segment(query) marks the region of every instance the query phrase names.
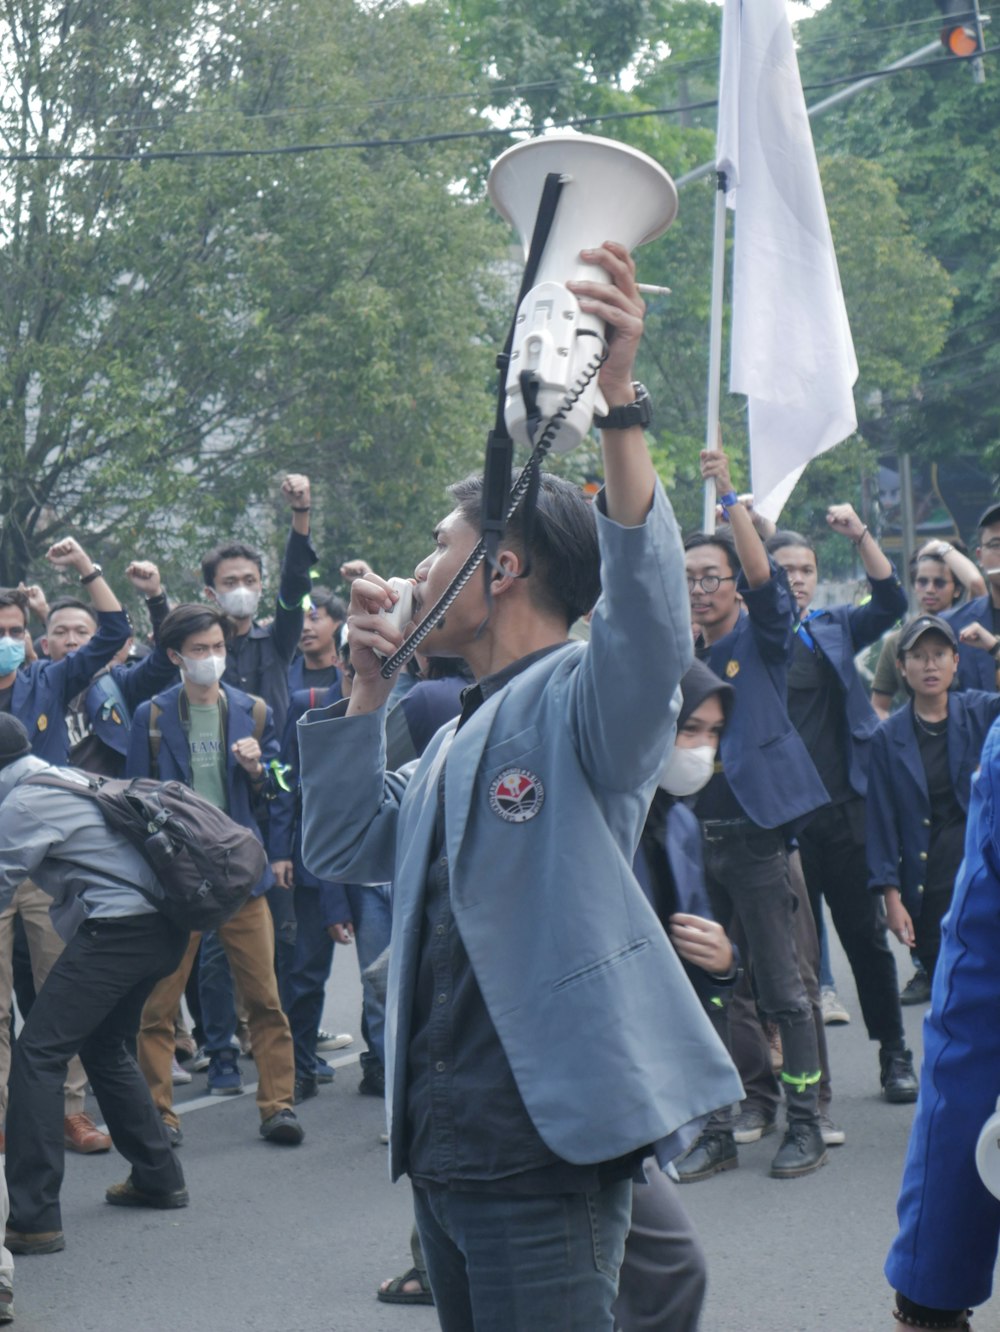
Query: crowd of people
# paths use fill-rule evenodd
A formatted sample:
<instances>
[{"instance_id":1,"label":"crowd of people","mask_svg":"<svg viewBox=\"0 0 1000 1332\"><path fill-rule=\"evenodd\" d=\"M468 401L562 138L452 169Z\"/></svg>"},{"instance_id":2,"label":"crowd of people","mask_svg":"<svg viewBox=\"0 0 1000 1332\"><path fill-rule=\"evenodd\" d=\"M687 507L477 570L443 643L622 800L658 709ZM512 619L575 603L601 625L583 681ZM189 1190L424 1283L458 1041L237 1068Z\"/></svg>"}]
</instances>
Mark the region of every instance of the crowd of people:
<instances>
[{"instance_id":1,"label":"crowd of people","mask_svg":"<svg viewBox=\"0 0 1000 1332\"><path fill-rule=\"evenodd\" d=\"M927 542L908 570L913 595L851 504L832 504L827 528L855 546L868 586L851 604L820 605L816 536L773 528L735 491L722 447L701 455L720 507L717 529L682 538L644 443L646 396L632 380L643 315L630 257L610 242L588 255L606 280L573 284L582 307L603 317L612 335L601 374L604 489L592 504L571 484L543 474L528 512L516 511L485 574L468 580L398 677L381 673L409 629L390 618L399 593L359 558L340 567L351 605L313 584L309 478L285 478L291 525L274 608L262 607L263 558L235 539L203 557L204 600L171 606L154 563L136 559L126 574L147 602L152 634L141 644L99 565L70 537L49 549L50 564L76 576L86 595L47 601L39 586L0 590L0 1086L9 1204L0 1274L0 1322L13 1319L12 1254L53 1254L66 1246L59 1200L65 1152L120 1152L131 1169L105 1196L111 1205L171 1210L188 1204L173 1086L203 1071L211 1094L242 1091L241 1050L255 1058L261 1137L279 1148L304 1140L295 1107L335 1076L323 1054L353 1039L319 1029L335 946L354 943L363 978L361 1093L386 1100L391 1175L411 1179L414 1267L380 1286L383 1302L435 1305L444 1332L568 1329L686 1332L700 1323L706 1262L678 1189L738 1167L740 1146L776 1134L770 1176L791 1181L819 1170L843 1141L824 1026L841 1015L828 970L827 914L849 960L874 1058L873 1083L889 1106L920 1101L889 1274L902 1327L961 1327L990 1288L982 1273L1000 1224L981 1197L987 1239L965 1284L922 1253L919 1220L934 1198L939 1082L921 1092L900 1005L932 993L939 1064L949 1060L948 976L961 972L948 911L983 912L969 861L955 891L969 820L993 876L1000 837L976 770L1000 706L1000 503L981 514L974 561L956 542ZM214 931L186 933L156 908L154 869L82 793L94 776L179 782L224 811L267 848L267 868L242 907ZM481 481L462 481L413 580L414 624L429 616L480 538ZM889 933L910 949L922 981L900 985ZM88 1079L107 1130L85 1113ZM857 664L881 643L872 684ZM953 1213L969 1197L938 1184ZM11 1050L14 999L23 1022Z\"/></svg>"}]
</instances>

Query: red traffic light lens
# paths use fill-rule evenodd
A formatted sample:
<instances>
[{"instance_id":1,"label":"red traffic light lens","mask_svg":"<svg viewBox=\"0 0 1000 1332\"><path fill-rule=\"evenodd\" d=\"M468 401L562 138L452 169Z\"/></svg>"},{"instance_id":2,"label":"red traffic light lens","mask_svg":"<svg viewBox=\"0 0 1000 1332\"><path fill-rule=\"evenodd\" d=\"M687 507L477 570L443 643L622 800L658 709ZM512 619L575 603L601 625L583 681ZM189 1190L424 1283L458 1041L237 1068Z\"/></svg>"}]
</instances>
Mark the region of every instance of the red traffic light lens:
<instances>
[{"instance_id":1,"label":"red traffic light lens","mask_svg":"<svg viewBox=\"0 0 1000 1332\"><path fill-rule=\"evenodd\" d=\"M979 48L977 33L973 27L965 25L959 25L942 31L942 41L947 50L953 55L960 57L967 57L976 54Z\"/></svg>"}]
</instances>

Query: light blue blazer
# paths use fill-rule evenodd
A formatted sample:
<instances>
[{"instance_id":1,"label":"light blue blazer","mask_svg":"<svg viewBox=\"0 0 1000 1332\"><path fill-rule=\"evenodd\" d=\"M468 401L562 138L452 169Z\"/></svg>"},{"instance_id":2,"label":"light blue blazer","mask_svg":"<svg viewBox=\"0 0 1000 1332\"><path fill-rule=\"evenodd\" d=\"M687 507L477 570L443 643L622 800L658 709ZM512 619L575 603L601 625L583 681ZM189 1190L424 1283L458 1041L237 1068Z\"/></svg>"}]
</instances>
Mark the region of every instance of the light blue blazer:
<instances>
[{"instance_id":1,"label":"light blue blazer","mask_svg":"<svg viewBox=\"0 0 1000 1332\"><path fill-rule=\"evenodd\" d=\"M384 712L347 718L312 710L299 722L305 865L321 878L358 882L394 881L394 907L385 1043L392 1177L403 1174L407 1059L426 879L433 844L439 779L445 774L445 829L453 915L529 1116L548 1148L571 1163L599 1163L656 1142L662 1162L690 1141L692 1121L743 1096L739 1078L630 868L663 757L674 737L680 679L693 654L682 547L670 505L659 487L645 524L625 529L598 513L603 592L593 616L590 642L554 649L485 701L458 733L454 722L440 729L419 761L398 773L385 773ZM516 783L519 775L531 786L533 816L518 822L502 816L503 779Z\"/></svg>"}]
</instances>

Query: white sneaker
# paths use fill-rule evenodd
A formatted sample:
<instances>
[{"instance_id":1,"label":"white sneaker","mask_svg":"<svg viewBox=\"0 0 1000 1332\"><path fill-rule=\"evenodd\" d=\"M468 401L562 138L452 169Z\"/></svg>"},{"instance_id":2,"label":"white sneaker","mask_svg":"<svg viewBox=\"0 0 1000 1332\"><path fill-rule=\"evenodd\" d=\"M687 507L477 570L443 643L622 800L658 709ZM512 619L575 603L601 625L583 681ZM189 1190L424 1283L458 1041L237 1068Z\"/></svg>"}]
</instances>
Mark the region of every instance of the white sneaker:
<instances>
[{"instance_id":1,"label":"white sneaker","mask_svg":"<svg viewBox=\"0 0 1000 1332\"><path fill-rule=\"evenodd\" d=\"M850 1024L851 1016L840 1000L835 989L826 987L821 990L821 1008L824 1025L839 1025Z\"/></svg>"},{"instance_id":2,"label":"white sneaker","mask_svg":"<svg viewBox=\"0 0 1000 1332\"><path fill-rule=\"evenodd\" d=\"M321 1029L317 1033L317 1037L315 1049L319 1051L335 1051L346 1047L352 1044L354 1039L352 1035L345 1033L336 1034Z\"/></svg>"},{"instance_id":3,"label":"white sneaker","mask_svg":"<svg viewBox=\"0 0 1000 1332\"><path fill-rule=\"evenodd\" d=\"M182 1085L192 1083L192 1074L182 1067L175 1057L172 1062L172 1081L173 1085Z\"/></svg>"},{"instance_id":4,"label":"white sneaker","mask_svg":"<svg viewBox=\"0 0 1000 1332\"><path fill-rule=\"evenodd\" d=\"M843 1129L835 1124L827 1113L820 1111L818 1118L821 1135L826 1146L840 1146L846 1142L846 1134Z\"/></svg>"}]
</instances>

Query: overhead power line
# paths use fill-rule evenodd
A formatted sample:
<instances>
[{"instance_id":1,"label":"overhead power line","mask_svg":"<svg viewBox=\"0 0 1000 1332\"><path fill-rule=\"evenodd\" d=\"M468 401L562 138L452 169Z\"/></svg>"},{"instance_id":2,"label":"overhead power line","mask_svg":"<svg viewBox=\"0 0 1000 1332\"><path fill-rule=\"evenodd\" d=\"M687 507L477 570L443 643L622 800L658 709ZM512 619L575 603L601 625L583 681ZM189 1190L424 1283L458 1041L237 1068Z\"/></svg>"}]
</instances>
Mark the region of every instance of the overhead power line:
<instances>
[{"instance_id":1,"label":"overhead power line","mask_svg":"<svg viewBox=\"0 0 1000 1332\"><path fill-rule=\"evenodd\" d=\"M537 132L534 125L515 125L506 128L486 127L470 130L441 131L422 135L338 140L329 142L250 148L149 149L123 153L51 153L41 152L0 154L0 163L77 163L181 161L215 159L246 159L343 151L414 147L476 139L507 138L515 134ZM1000 45L994 45L966 59L950 55L907 66L888 67L865 71L804 85L804 91L810 92L867 79L886 78L939 66L959 67L969 59L977 59L1000 52ZM544 128L576 128L621 121L677 115L717 107L717 97L668 107L606 113L571 118Z\"/></svg>"}]
</instances>

